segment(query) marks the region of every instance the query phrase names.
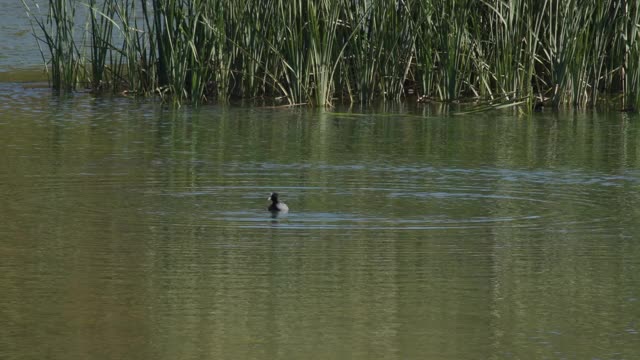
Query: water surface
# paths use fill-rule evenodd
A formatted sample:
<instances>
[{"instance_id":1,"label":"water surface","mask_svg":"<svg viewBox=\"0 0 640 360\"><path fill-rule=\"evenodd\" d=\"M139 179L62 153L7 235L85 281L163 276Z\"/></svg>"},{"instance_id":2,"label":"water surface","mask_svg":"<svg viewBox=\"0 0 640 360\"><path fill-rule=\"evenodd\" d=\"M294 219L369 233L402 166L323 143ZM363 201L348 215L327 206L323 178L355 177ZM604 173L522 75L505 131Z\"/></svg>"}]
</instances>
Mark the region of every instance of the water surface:
<instances>
[{"instance_id":1,"label":"water surface","mask_svg":"<svg viewBox=\"0 0 640 360\"><path fill-rule=\"evenodd\" d=\"M459 117L442 115L430 107L399 106L362 111L339 109L331 111L224 106L172 109L155 103L81 95L53 97L48 90L1 83L0 100L0 280L0 358L59 359L145 358L164 359L238 358L255 359L636 359L640 353L640 130L639 119L625 114L551 113L515 116L507 112ZM276 190L292 209L288 215L274 218L266 211L269 192Z\"/></svg>"},{"instance_id":2,"label":"water surface","mask_svg":"<svg viewBox=\"0 0 640 360\"><path fill-rule=\"evenodd\" d=\"M6 77L15 76L9 73L18 70L25 70L26 67L38 66L42 64L41 56L35 39L32 34L30 23L23 3L19 0L0 0L0 7L3 9L0 12L0 79L5 79ZM26 1L30 4L34 3L29 0Z\"/></svg>"}]
</instances>

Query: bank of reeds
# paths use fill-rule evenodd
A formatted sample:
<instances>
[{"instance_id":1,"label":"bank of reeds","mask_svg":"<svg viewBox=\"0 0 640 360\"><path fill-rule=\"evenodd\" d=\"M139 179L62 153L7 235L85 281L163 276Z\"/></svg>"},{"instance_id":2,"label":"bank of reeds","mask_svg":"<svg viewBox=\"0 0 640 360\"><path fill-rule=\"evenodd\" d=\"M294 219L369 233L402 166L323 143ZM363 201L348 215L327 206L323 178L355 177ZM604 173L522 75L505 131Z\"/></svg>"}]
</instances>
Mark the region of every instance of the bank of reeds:
<instances>
[{"instance_id":1,"label":"bank of reeds","mask_svg":"<svg viewBox=\"0 0 640 360\"><path fill-rule=\"evenodd\" d=\"M140 95L156 94L177 102L225 101L233 97L283 99L290 104L328 105L338 101L366 103L379 99L399 100L413 93L423 100L448 101L480 99L498 104L543 102L552 107L568 104L581 107L592 106L602 99L620 95L625 108L640 108L640 0L212 0L49 0L47 12L39 13L32 3L24 3L33 19L35 36L43 46L53 88L68 91L81 86Z\"/></svg>"}]
</instances>

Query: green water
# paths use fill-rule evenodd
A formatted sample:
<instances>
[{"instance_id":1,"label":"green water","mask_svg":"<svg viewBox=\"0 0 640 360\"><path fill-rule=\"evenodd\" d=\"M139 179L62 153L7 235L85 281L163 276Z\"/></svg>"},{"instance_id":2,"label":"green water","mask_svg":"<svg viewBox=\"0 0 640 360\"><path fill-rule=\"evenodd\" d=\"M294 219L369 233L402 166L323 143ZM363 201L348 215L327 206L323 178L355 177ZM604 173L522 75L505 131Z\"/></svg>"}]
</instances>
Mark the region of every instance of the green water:
<instances>
[{"instance_id":1,"label":"green water","mask_svg":"<svg viewBox=\"0 0 640 360\"><path fill-rule=\"evenodd\" d=\"M438 115L433 108L400 106L372 111L281 109L212 106L171 110L161 105L79 95L63 98L52 96L47 89L28 89L16 84L0 85L0 359L639 359L640 345L640 118L623 114L545 113L521 117L498 113L459 117ZM269 192L277 191L292 210L285 216L272 218L266 210Z\"/></svg>"}]
</instances>

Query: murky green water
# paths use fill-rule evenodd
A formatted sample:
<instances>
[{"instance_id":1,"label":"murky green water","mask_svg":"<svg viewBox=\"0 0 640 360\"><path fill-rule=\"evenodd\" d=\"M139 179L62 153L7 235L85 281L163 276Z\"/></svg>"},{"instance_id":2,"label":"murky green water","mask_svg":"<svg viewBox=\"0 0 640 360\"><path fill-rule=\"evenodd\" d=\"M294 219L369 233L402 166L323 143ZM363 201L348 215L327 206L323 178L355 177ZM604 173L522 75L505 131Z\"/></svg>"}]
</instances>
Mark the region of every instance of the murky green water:
<instances>
[{"instance_id":1,"label":"murky green water","mask_svg":"<svg viewBox=\"0 0 640 360\"><path fill-rule=\"evenodd\" d=\"M80 95L64 98L52 97L46 89L26 89L13 83L0 85L0 342L1 359L638 359L640 348L640 118L620 114L570 113L516 117L494 113L463 117L439 116L424 108L384 109L376 114L213 106L173 111L158 105ZM270 218L266 197L277 190L292 210L286 217Z\"/></svg>"}]
</instances>

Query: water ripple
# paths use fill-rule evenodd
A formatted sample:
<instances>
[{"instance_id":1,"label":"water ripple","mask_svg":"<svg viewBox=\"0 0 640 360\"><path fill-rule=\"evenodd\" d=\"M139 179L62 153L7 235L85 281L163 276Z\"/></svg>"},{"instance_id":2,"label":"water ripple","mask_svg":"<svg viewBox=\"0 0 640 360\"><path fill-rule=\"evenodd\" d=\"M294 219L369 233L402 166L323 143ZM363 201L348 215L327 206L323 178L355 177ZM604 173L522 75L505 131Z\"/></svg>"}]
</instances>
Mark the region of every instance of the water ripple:
<instances>
[{"instance_id":1,"label":"water ripple","mask_svg":"<svg viewBox=\"0 0 640 360\"><path fill-rule=\"evenodd\" d=\"M107 216L89 195L74 198L74 189L81 189L84 194L112 194L110 200L122 207L131 207L124 214L138 213L141 221L149 225L157 225L253 228L271 228L275 220L281 229L374 230L411 230L501 228L508 227L551 232L574 232L597 231L618 222L616 213L608 210L609 201L619 188L638 187L639 180L636 174L613 175L572 171L438 168L434 167L325 165L315 167L309 164L236 163L222 164L222 168L235 168L235 172L222 171L222 178L195 180L187 174L173 176L169 183L162 173L149 173L142 179L131 175L131 170L119 172L117 168L106 174L97 165L74 173L51 175L30 174L25 177L30 185L30 193L14 194L14 199L33 203L45 200L40 209L55 208L62 197L73 204L73 209L96 221ZM292 210L288 216L274 219L265 211L267 204L266 198L270 191L281 192ZM284 180L277 187L270 184L274 177ZM136 159L121 158L120 162L135 162ZM294 176L282 176L289 172Z\"/></svg>"}]
</instances>

